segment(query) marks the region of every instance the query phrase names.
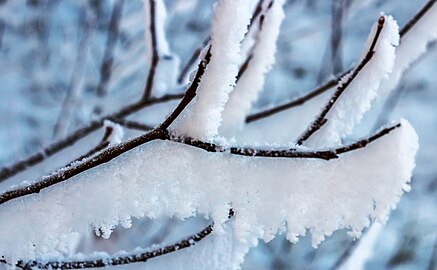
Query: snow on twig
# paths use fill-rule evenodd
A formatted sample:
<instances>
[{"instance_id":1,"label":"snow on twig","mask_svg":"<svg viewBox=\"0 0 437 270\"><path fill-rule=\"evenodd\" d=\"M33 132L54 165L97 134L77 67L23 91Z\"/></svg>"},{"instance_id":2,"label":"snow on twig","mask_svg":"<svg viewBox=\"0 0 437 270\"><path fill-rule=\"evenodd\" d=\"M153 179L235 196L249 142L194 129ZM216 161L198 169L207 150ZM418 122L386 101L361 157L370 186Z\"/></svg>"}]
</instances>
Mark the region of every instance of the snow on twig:
<instances>
[{"instance_id":1,"label":"snow on twig","mask_svg":"<svg viewBox=\"0 0 437 270\"><path fill-rule=\"evenodd\" d=\"M5 194L1 195L0 219L9 221L0 224L0 238L5 240L0 245L0 252L10 261L17 259L32 259L43 250L53 250L59 238L67 239L70 232L86 232L91 224L101 229L104 236L108 237L114 227L120 223L129 226L131 218L146 216L150 218L166 215L187 218L200 212L213 218L220 233L220 226L227 220L229 205L237 212L235 223L235 232L241 241L251 241L259 237L269 241L286 221L288 225L288 239L297 242L297 236L305 233L305 228L311 228L314 246L321 242L325 235L340 228L350 228L357 235L367 223L366 218L368 216L384 222L389 211L398 200L410 178L417 146L417 138L412 127L404 120L400 127L384 129L367 140L358 142L354 145L335 149L334 153L343 155L328 162L318 159L301 159L263 156L247 158L247 151L233 150L212 154L202 149L174 141L156 140L132 149L116 159L108 159L97 168L88 168L70 179L40 190L35 194L35 189L24 197L18 197L5 203ZM18 249L11 249L7 242L8 237L13 237ZM350 179L350 170L354 170L354 180ZM275 196L275 202L269 203L271 196ZM57 180L65 179L61 172ZM99 196L92 195L99 189ZM111 153L115 149L108 149L106 153ZM35 247L27 243L37 243ZM93 205L92 209L84 205ZM205 181L206 172L209 180Z\"/></svg>"},{"instance_id":2,"label":"snow on twig","mask_svg":"<svg viewBox=\"0 0 437 270\"><path fill-rule=\"evenodd\" d=\"M250 21L252 0L233 1L227 0L219 0L215 8L212 21L211 46L211 60L200 85L196 98L188 110L180 120L176 129L179 133L194 137L198 139L204 139L208 140L218 135L218 129L222 121L222 112L227 101L230 93L233 89L238 71L241 57L240 52L240 43L243 39Z\"/></svg>"},{"instance_id":3,"label":"snow on twig","mask_svg":"<svg viewBox=\"0 0 437 270\"><path fill-rule=\"evenodd\" d=\"M276 45L276 41L279 35L280 25L284 17L283 7L284 1L279 0L269 3L265 13L261 17L262 25L256 37L256 42L249 58L250 63L244 63L247 65L243 74L239 73L237 84L230 96L228 101L225 106L223 113L223 121L219 132L227 137L232 137L237 131L243 127L245 121L246 115L249 111L253 103L258 97L258 93L262 90L267 72L271 69L275 61Z\"/></svg>"},{"instance_id":4,"label":"snow on twig","mask_svg":"<svg viewBox=\"0 0 437 270\"><path fill-rule=\"evenodd\" d=\"M395 21L389 16L381 16L370 33L363 58L354 70L343 78L339 83L337 89L321 112L314 121L302 135L297 139L297 144L300 145L307 141L309 145L317 147L337 145L341 143L341 139L350 134L353 128L362 118L364 114L370 107L372 102L378 94L377 91L381 82L391 71L393 67L395 55L395 46L399 43L398 27Z\"/></svg>"},{"instance_id":5,"label":"snow on twig","mask_svg":"<svg viewBox=\"0 0 437 270\"><path fill-rule=\"evenodd\" d=\"M437 13L437 9L436 0L432 0L427 2L427 3L418 13L400 32L403 35L399 45L396 49L396 56L393 70L389 77L385 78L381 84L379 92L386 94L395 89L398 85L402 75L415 61L427 51L427 45L436 40L437 38L437 25L436 21Z\"/></svg>"}]
</instances>

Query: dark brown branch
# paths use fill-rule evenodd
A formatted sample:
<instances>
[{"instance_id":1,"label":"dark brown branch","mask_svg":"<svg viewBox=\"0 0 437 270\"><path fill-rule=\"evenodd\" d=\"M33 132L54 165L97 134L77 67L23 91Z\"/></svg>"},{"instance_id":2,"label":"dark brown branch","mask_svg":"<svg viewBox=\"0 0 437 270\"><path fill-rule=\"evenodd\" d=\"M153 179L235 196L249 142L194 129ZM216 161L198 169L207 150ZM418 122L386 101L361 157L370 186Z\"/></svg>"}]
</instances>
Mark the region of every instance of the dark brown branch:
<instances>
[{"instance_id":1,"label":"dark brown branch","mask_svg":"<svg viewBox=\"0 0 437 270\"><path fill-rule=\"evenodd\" d=\"M159 127L159 129L163 130L167 130L167 129L194 98L196 95L197 89L199 86L202 78L205 72L207 66L211 58L211 48L210 46L204 58L200 61L195 77L193 81L185 93L184 96L173 112L169 115Z\"/></svg>"},{"instance_id":2,"label":"dark brown branch","mask_svg":"<svg viewBox=\"0 0 437 270\"><path fill-rule=\"evenodd\" d=\"M265 0L259 0L251 18L248 27L248 31L246 32L246 36L249 32L249 31L254 24L256 20L261 14L262 10L262 6Z\"/></svg>"},{"instance_id":3,"label":"dark brown branch","mask_svg":"<svg viewBox=\"0 0 437 270\"><path fill-rule=\"evenodd\" d=\"M386 128L385 128L381 130L375 134L365 139L363 139L349 145L335 149L335 153L338 154L342 154L354 150L366 147L368 144L386 135L397 128L401 127L400 123L397 124Z\"/></svg>"},{"instance_id":4,"label":"dark brown branch","mask_svg":"<svg viewBox=\"0 0 437 270\"><path fill-rule=\"evenodd\" d=\"M98 155L90 159L86 160L78 165L65 168L43 179L43 180L27 186L6 192L0 195L0 205L10 200L34 193L38 193L43 189L62 182L80 173L107 162L124 153L140 145L153 140L160 139L168 139L168 133L165 131L168 127L179 115L196 95L196 91L211 57L211 48L209 48L203 60L199 64L198 70L195 78L182 99L176 108L164 121L159 127L141 136L105 150ZM118 119L118 117L112 117L114 120Z\"/></svg>"},{"instance_id":5,"label":"dark brown branch","mask_svg":"<svg viewBox=\"0 0 437 270\"><path fill-rule=\"evenodd\" d=\"M150 29L152 52L151 61L149 70L143 95L143 100L147 100L150 98L153 87L155 76L156 70L159 60L159 55L157 46L156 29L156 5L155 0L149 0L150 10Z\"/></svg>"},{"instance_id":6,"label":"dark brown branch","mask_svg":"<svg viewBox=\"0 0 437 270\"><path fill-rule=\"evenodd\" d=\"M250 22L246 35L247 35L255 23L259 16L257 39L259 38L259 31L261 31L263 27L265 16L265 15L271 8L274 2L273 0L270 1L265 12L262 13L262 5L264 1L265 0L260 0L258 3ZM253 57L253 51L256 46L256 43L251 46L250 52L243 63L240 67L239 71L236 78L236 83L237 83L246 71Z\"/></svg>"},{"instance_id":7,"label":"dark brown branch","mask_svg":"<svg viewBox=\"0 0 437 270\"><path fill-rule=\"evenodd\" d=\"M208 143L190 138L186 137L183 138L170 136L170 140L202 149L209 152L226 152L237 155L256 157L288 158L311 158L327 160L338 158L338 155L364 148L369 144L386 135L402 125L399 122L398 124L385 128L371 136L360 140L348 145L330 150L322 150L310 151L297 149L275 150L268 150L249 148L244 148L234 147L228 148L218 145L212 143Z\"/></svg>"},{"instance_id":8,"label":"dark brown branch","mask_svg":"<svg viewBox=\"0 0 437 270\"><path fill-rule=\"evenodd\" d=\"M213 229L213 224L210 224L196 234L178 242L164 247L138 254L134 254L123 256L119 256L106 259L101 259L82 261L73 261L69 262L59 261L55 261L44 263L36 261L25 262L19 261L16 266L23 269L29 270L37 268L40 269L73 269L96 268L100 268L110 266L125 265L134 263L145 262L153 258L174 252L194 245L212 233Z\"/></svg>"},{"instance_id":9,"label":"dark brown branch","mask_svg":"<svg viewBox=\"0 0 437 270\"><path fill-rule=\"evenodd\" d=\"M329 112L339 98L344 92L350 84L357 76L360 72L372 58L375 52L374 50L379 37L384 25L385 17L381 16L378 21L377 29L375 35L373 39L370 47L366 54L362 60L352 72L345 82L338 86L337 89L331 98L328 103L322 111L316 118L312 124L309 127L300 137L297 141L297 145L300 145L308 139L325 124L328 120L326 117Z\"/></svg>"},{"instance_id":10,"label":"dark brown branch","mask_svg":"<svg viewBox=\"0 0 437 270\"><path fill-rule=\"evenodd\" d=\"M5 180L29 168L42 162L47 157L49 157L72 145L89 134L100 128L103 124L103 119L113 119L115 121L149 106L182 98L184 94L179 94L175 95L167 95L160 98L153 98L146 101L142 100L124 107L120 111L113 114L104 116L97 121L93 121L87 125L75 131L66 137L52 144L45 148L40 152L33 154L21 161L17 162L10 166L4 167L0 169L0 182ZM303 97L271 109L250 115L247 117L246 122L249 123L270 116L274 114L302 104L314 97L324 92L337 84L339 78L329 81ZM421 16L416 15L414 20L411 20L410 29L423 17L423 11ZM406 31L401 31L401 37L405 35ZM425 12L429 11L430 7L427 5ZM433 4L437 1L433 0L428 2ZM350 69L343 74L349 73L352 69Z\"/></svg>"},{"instance_id":11,"label":"dark brown branch","mask_svg":"<svg viewBox=\"0 0 437 270\"><path fill-rule=\"evenodd\" d=\"M178 84L181 84L187 75L190 70L190 69L196 61L204 48L207 46L211 38L209 35L202 43L200 47L196 48L187 62L182 68L177 80Z\"/></svg>"},{"instance_id":12,"label":"dark brown branch","mask_svg":"<svg viewBox=\"0 0 437 270\"><path fill-rule=\"evenodd\" d=\"M77 158L73 161L69 163L66 167L72 166L73 163L77 162L90 157L104 149L110 144L109 139L113 131L113 128L108 126L109 127L106 127L104 134L101 140L98 145L93 148L83 155Z\"/></svg>"},{"instance_id":13,"label":"dark brown branch","mask_svg":"<svg viewBox=\"0 0 437 270\"><path fill-rule=\"evenodd\" d=\"M151 132L109 148L103 151L98 155L82 162L80 164L62 169L55 173L43 178L42 180L27 186L6 192L0 195L0 205L10 200L31 194L38 193L43 189L65 181L78 174L85 171L107 162L134 148L147 142L159 139L167 139L168 137L167 133L158 129L151 131Z\"/></svg>"},{"instance_id":14,"label":"dark brown branch","mask_svg":"<svg viewBox=\"0 0 437 270\"><path fill-rule=\"evenodd\" d=\"M181 99L183 94L164 95L160 98L152 98L146 101L140 101L126 106L119 111L115 113L101 117L99 120L92 121L87 125L75 131L66 137L53 143L39 152L32 155L10 166L7 166L0 169L0 182L1 182L23 171L42 162L47 158L70 146L74 145L76 142L102 127L105 119L108 119L117 123L117 119L121 119L142 109L157 104L165 103L169 101Z\"/></svg>"},{"instance_id":15,"label":"dark brown branch","mask_svg":"<svg viewBox=\"0 0 437 270\"><path fill-rule=\"evenodd\" d=\"M187 248L192 246L204 239L213 232L214 223L212 223L200 231L176 243L160 248L154 250L141 253L122 256L118 256L106 259L101 259L82 261L73 261L69 262L65 261L54 261L45 263L36 261L25 262L19 261L16 265L16 267L27 270L38 268L39 269L73 269L96 268L100 268L110 266L116 266L130 264L134 263L145 262L151 259ZM230 219L234 214L234 210L230 208L228 218ZM0 263L9 264L6 260L0 258Z\"/></svg>"},{"instance_id":16,"label":"dark brown branch","mask_svg":"<svg viewBox=\"0 0 437 270\"><path fill-rule=\"evenodd\" d=\"M250 53L247 57L245 61L240 67L239 71L236 78L236 83L238 83L238 82L247 69L253 56L253 53Z\"/></svg>"},{"instance_id":17,"label":"dark brown branch","mask_svg":"<svg viewBox=\"0 0 437 270\"><path fill-rule=\"evenodd\" d=\"M272 115L291 108L301 105L315 97L325 92L338 84L338 79L333 79L305 95L287 103L277 106L273 108L249 115L246 119L246 123L250 123Z\"/></svg>"},{"instance_id":18,"label":"dark brown branch","mask_svg":"<svg viewBox=\"0 0 437 270\"><path fill-rule=\"evenodd\" d=\"M419 11L399 32L401 37L403 36L411 30L420 20L432 7L437 1L437 0L429 0Z\"/></svg>"},{"instance_id":19,"label":"dark brown branch","mask_svg":"<svg viewBox=\"0 0 437 270\"><path fill-rule=\"evenodd\" d=\"M127 120L123 119L113 119L112 121L115 123L119 124L119 125L127 128L130 129L146 132L151 131L153 128L154 127L144 124L134 121Z\"/></svg>"},{"instance_id":20,"label":"dark brown branch","mask_svg":"<svg viewBox=\"0 0 437 270\"><path fill-rule=\"evenodd\" d=\"M303 104L307 101L323 93L328 90L337 85L338 82L343 76L352 71L352 67L334 79L332 79L313 90L304 96L291 101L281 105L250 115L246 118L246 123L250 123L283 111ZM415 26L420 19L426 14L437 0L430 0L414 17L414 18L407 23L400 31L401 38L411 29Z\"/></svg>"},{"instance_id":21,"label":"dark brown branch","mask_svg":"<svg viewBox=\"0 0 437 270\"><path fill-rule=\"evenodd\" d=\"M131 140L109 148L94 157L84 161L78 165L65 168L44 178L40 181L27 186L6 192L0 195L0 205L10 200L39 192L44 189L56 184L63 182L80 173L107 162L136 147L143 144L157 139L164 140L169 140L190 145L211 152L228 152L232 154L255 157L294 158L314 158L328 160L337 158L339 153L341 154L366 147L370 143L389 133L402 125L399 124L383 129L374 135L349 145L331 150L305 151L297 149L275 150L267 150L248 148L238 148L234 147L228 148L210 143L207 143L189 138L183 138L171 137L166 130L155 129L146 134Z\"/></svg>"}]
</instances>

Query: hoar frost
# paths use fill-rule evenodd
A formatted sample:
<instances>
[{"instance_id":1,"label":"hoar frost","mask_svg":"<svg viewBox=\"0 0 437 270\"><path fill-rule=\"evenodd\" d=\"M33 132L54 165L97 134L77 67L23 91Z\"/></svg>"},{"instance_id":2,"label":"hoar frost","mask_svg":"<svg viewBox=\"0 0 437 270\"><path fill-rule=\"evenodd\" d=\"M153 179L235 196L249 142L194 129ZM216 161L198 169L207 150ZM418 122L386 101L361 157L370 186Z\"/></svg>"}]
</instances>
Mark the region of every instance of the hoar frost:
<instances>
[{"instance_id":1,"label":"hoar frost","mask_svg":"<svg viewBox=\"0 0 437 270\"><path fill-rule=\"evenodd\" d=\"M236 240L242 243L255 243L259 237L269 242L280 230L287 229L287 238L294 242L309 229L315 247L327 236L337 229L346 228L357 234L370 222L369 218L384 222L390 209L394 207L409 181L414 164L414 156L417 150L417 136L407 121L401 121L401 127L362 149L343 154L337 159L329 161L314 159L297 159L237 156L227 153L211 153L183 144L166 141L155 141L134 149L112 161L74 177L70 180L28 196L5 203L0 209L0 219L9 221L0 223L0 252L7 260L34 259L51 251L56 255L59 239L68 239L72 233L87 233L92 225L100 229L107 238L112 229L120 223L129 226L131 218L170 216L185 218L200 214L211 217L215 224L215 233L223 232L221 227L228 219L228 212L231 207L236 213L233 228ZM13 249L9 244L12 240L15 244Z\"/></svg>"},{"instance_id":2,"label":"hoar frost","mask_svg":"<svg viewBox=\"0 0 437 270\"><path fill-rule=\"evenodd\" d=\"M6 202L0 208L0 219L9 221L0 223L0 254L10 262L40 258L59 258L66 253L66 248L77 242L78 234L84 234L93 229L107 239L116 226L130 227L132 218L174 216L183 219L199 214L211 219L215 224L211 242L233 250L223 255L233 268L239 265L250 247L256 245L259 238L269 242L280 232L285 232L290 241L297 242L299 236L311 232L314 247L337 229L346 229L357 238L372 221L385 222L389 212L395 206L403 192L408 190L418 144L415 132L407 121L401 120L401 126L363 148L342 154L334 160L237 156L227 152L213 153L177 142L157 140L135 148L108 162L75 176L68 180L34 194ZM243 121L264 83L265 76L273 64L280 24L283 17L283 0L274 1L269 11L264 5L265 17L264 25L255 36L258 40L253 47L251 64L235 87L239 66L248 52L244 41L255 0L220 0L214 10L211 38L211 60L203 77L196 97L173 129L174 133L208 141L217 140L219 132L231 138L244 127ZM390 16L385 16L385 25L377 42L374 56L353 81L328 114L328 122L310 138L303 149L328 149L341 143L370 107L372 100L381 94L380 83L388 79L393 68L401 74L415 56L404 60L401 46L396 50L399 41L398 26ZM164 34L165 7L162 1L156 1L156 20L157 50L161 58L171 53ZM120 142L123 129L115 124L106 120L104 126L113 128L113 133L109 140L113 144ZM157 68L157 81L166 81L159 77L168 69L162 61ZM165 95L166 86L157 85L153 92L155 96ZM365 49L365 54L377 30L374 25ZM437 36L433 31L420 44L419 48ZM237 214L231 220L228 216L230 208ZM418 27L429 25L429 16ZM145 37L150 46L151 36L149 32ZM148 14L150 0L144 2ZM404 47L412 42L406 38ZM397 60L405 64L396 67ZM400 61L395 56L395 52L401 55ZM231 144L224 139L219 138L225 144Z\"/></svg>"},{"instance_id":3,"label":"hoar frost","mask_svg":"<svg viewBox=\"0 0 437 270\"><path fill-rule=\"evenodd\" d=\"M176 130L176 132L198 139L206 140L210 140L218 135L218 130L222 120L221 114L228 99L228 96L233 89L238 71L241 57L240 52L240 43L243 39L249 23L252 11L250 7L254 6L255 0L241 0L239 1L229 0L218 1L215 8L213 17L211 35L211 60L203 77L195 99L189 108L188 112L184 114Z\"/></svg>"},{"instance_id":4,"label":"hoar frost","mask_svg":"<svg viewBox=\"0 0 437 270\"><path fill-rule=\"evenodd\" d=\"M393 68L395 59L395 47L399 42L398 25L391 16L384 16L384 25L375 45L373 57L370 60L358 74L343 93L337 100L335 105L326 116L327 122L317 131L313 135L305 144L310 147L328 147L342 144L341 140L351 133L355 125L361 121L365 113L370 109L372 101L380 94L377 91L382 81L388 77ZM363 56L367 53L374 39L377 28L378 21L373 27L368 37L364 51ZM353 73L353 71L340 80L339 87L344 84Z\"/></svg>"}]
</instances>

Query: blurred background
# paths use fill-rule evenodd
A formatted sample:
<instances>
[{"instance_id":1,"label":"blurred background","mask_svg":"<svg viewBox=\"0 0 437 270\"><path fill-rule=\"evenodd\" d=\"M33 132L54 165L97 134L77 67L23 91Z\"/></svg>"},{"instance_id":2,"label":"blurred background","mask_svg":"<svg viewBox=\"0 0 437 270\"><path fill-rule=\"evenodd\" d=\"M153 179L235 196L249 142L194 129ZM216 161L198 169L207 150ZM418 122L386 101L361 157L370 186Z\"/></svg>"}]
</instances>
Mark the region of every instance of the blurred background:
<instances>
[{"instance_id":1,"label":"blurred background","mask_svg":"<svg viewBox=\"0 0 437 270\"><path fill-rule=\"evenodd\" d=\"M0 167L8 165L37 151L98 117L115 111L138 100L142 95L148 69L148 58L144 34L145 26L142 0L0 0ZM366 258L365 269L436 269L437 245L437 79L437 47L431 44L427 53L405 74L399 87L388 97L378 101L358 129L356 135L368 134L392 119L407 118L416 129L420 139L420 147L410 192L404 195L385 226L377 233L368 250L372 251ZM298 97L357 63L369 30L381 12L392 15L402 27L426 2L405 0L288 0L285 6L286 15L278 42L277 63L268 77L265 88L253 111ZM247 254L242 269L337 269L346 263L348 256L360 243L355 242L343 231L338 231L321 244L318 249L312 249L309 236L304 237L296 244L290 244L281 234L269 243L261 243ZM209 223L200 217L184 221L163 218L154 221L138 219L131 230L117 229L108 241L92 236L82 237L75 252L131 250L137 246L145 247L177 240ZM166 60L183 66L209 34L213 0L165 0L168 11L166 32L173 55ZM71 147L38 165L0 184L1 191L26 179L33 180L65 164L93 147L100 138L103 131L98 130ZM157 124L176 103L171 101L134 114L128 117L150 125ZM183 93L184 83L168 90L172 93ZM127 131L126 138L141 134L135 131Z\"/></svg>"}]
</instances>

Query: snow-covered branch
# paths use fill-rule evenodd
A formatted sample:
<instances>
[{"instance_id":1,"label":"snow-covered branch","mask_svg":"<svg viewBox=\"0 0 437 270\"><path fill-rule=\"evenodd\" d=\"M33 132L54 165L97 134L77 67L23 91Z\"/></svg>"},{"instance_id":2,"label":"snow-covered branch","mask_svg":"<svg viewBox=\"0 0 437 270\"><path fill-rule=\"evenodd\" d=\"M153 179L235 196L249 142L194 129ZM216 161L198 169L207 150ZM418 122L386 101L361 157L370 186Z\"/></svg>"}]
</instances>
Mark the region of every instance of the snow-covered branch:
<instances>
[{"instance_id":1,"label":"snow-covered branch","mask_svg":"<svg viewBox=\"0 0 437 270\"><path fill-rule=\"evenodd\" d=\"M314 121L302 135L297 139L297 144L300 145L307 141L311 136L317 132L316 136L310 144L316 146L328 146L338 144L343 137L351 132L355 124L360 121L363 115L370 107L371 102L377 95L376 91L382 81L391 71L393 67L395 48L399 40L397 23L390 17L381 16L370 34L364 56L360 62L354 70L340 81L336 90L324 108ZM342 95L350 90L351 97L342 98ZM344 112L353 110L354 114L348 113Z\"/></svg>"},{"instance_id":2,"label":"snow-covered branch","mask_svg":"<svg viewBox=\"0 0 437 270\"><path fill-rule=\"evenodd\" d=\"M332 82L299 99L278 108L246 117L264 84L265 76L273 64L283 11L284 1L219 0L215 7L210 41L201 53L201 60L184 95L172 95L157 91L158 98L151 97L155 89L160 58L169 51L164 35L165 8L162 1L145 0L149 21L147 39L149 43L151 62L144 95L139 102L127 106L115 113L101 118L30 158L0 171L0 180L5 179L43 160L101 127L106 131L98 145L70 164L36 181L25 181L0 195L0 220L8 221L0 223L0 262L24 269L43 268L57 268L68 269L101 267L139 262L189 247L214 232L217 237L229 231L226 223L235 211L231 227L233 242L246 251L260 240L270 241L280 232L285 232L288 240L294 243L309 230L315 247L335 230L344 229L357 238L372 221L384 222L404 191L408 190L418 145L417 135L406 119L384 127L374 134L349 144L341 144L370 107L372 100L381 94L381 81L398 79L388 74L396 68L395 52L403 53L401 48L396 49L399 39L397 23L389 16L381 16L371 31L360 63L339 81L336 91L295 145L290 137L288 143L248 145L219 137L232 137L244 123L266 117L284 109L302 104L330 88ZM169 216L185 219L196 215L211 218L213 222L198 233L179 242L152 250L136 250L128 254L102 255L67 260L59 246L70 243L75 234L86 234L92 226L103 238L109 238L116 226L131 227L133 218ZM152 105L180 98L179 103L156 129L124 118L128 115ZM430 26L429 17L436 12L430 4L422 16L403 32L405 49L411 45L409 38L415 36L413 29ZM147 132L124 142L122 126ZM431 33L420 44L426 44L437 36ZM250 31L257 18L261 27ZM413 62L412 58L401 58L402 63Z\"/></svg>"},{"instance_id":3,"label":"snow-covered branch","mask_svg":"<svg viewBox=\"0 0 437 270\"><path fill-rule=\"evenodd\" d=\"M188 135L200 140L209 140L218 135L218 130L222 120L222 112L235 83L239 68L239 63L241 58L240 51L240 43L243 39L250 21L251 15L251 8L253 0L243 0L241 1L219 1L215 7L211 35L211 60L200 85L196 98L191 106L180 121L176 129L181 134Z\"/></svg>"},{"instance_id":4,"label":"snow-covered branch","mask_svg":"<svg viewBox=\"0 0 437 270\"><path fill-rule=\"evenodd\" d=\"M284 17L283 8L284 0L270 2L265 9L265 14L261 15L260 20L261 25L259 31L256 36L256 42L249 56L247 61L243 64L244 72L239 72L238 81L227 102L223 112L223 121L220 128L220 133L228 137L232 137L238 130L242 128L245 122L246 115L249 111L253 103L257 98L259 93L263 87L266 73L271 69L275 61L276 41L279 34L280 25Z\"/></svg>"}]
</instances>

